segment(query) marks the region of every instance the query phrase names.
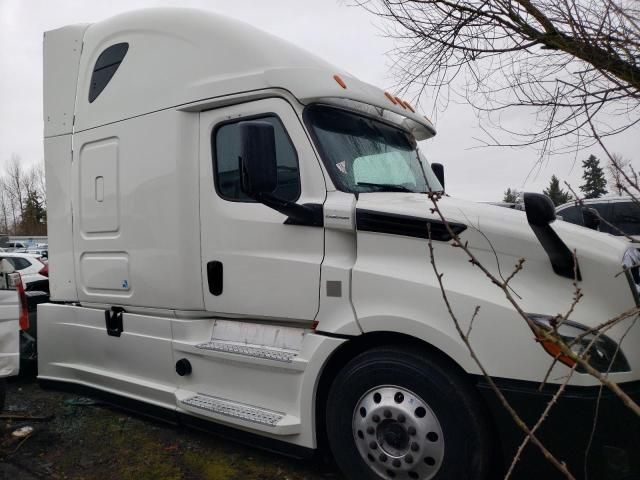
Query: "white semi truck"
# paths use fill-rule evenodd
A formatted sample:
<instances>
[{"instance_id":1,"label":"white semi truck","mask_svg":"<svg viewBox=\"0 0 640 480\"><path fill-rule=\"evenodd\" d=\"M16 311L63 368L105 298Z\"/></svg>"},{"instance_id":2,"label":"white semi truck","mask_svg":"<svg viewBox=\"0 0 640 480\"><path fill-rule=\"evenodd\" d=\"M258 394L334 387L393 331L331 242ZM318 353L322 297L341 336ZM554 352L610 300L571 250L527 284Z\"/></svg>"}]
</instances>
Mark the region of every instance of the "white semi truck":
<instances>
[{"instance_id":1,"label":"white semi truck","mask_svg":"<svg viewBox=\"0 0 640 480\"><path fill-rule=\"evenodd\" d=\"M44 385L98 394L133 409L303 457L326 445L350 479L480 479L502 473L523 437L491 392L454 327L428 259L428 223L449 298L458 316L466 321L480 305L470 339L480 360L527 422L535 420L571 368L550 356L499 290L456 248L426 192L443 190L442 168L429 168L416 143L436 135L433 125L409 104L288 43L239 22L204 12L184 9L150 9L124 14L93 24L70 25L44 34L44 139L48 202L51 302L39 306L39 379ZM603 321L637 304L639 279L637 269L618 274L638 258L624 241L563 222L556 222L544 199L531 195L527 213L443 197L438 204L450 225L492 272L508 272L522 256L526 267L510 283L524 309L541 325L571 305L576 271L583 296L561 333L573 339ZM586 467L592 478L630 478L639 472L639 420L600 386L593 377L578 371L539 433L544 443L580 477ZM637 398L640 390L640 331L630 318L610 329L593 347L592 363ZM532 446L520 460L520 478L536 478L553 471ZM553 362L546 386L539 388Z\"/></svg>"}]
</instances>

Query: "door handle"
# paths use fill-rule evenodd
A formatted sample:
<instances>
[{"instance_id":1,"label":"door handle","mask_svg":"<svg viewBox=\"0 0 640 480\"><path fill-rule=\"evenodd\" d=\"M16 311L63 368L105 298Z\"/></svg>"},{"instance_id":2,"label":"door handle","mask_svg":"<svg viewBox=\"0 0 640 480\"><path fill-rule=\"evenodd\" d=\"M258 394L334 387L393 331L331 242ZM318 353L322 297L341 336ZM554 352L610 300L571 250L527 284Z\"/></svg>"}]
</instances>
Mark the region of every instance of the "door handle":
<instances>
[{"instance_id":1,"label":"door handle","mask_svg":"<svg viewBox=\"0 0 640 480\"><path fill-rule=\"evenodd\" d=\"M223 291L223 266L222 262L218 261L211 261L207 263L207 275L209 290L212 295L217 296L221 295Z\"/></svg>"}]
</instances>

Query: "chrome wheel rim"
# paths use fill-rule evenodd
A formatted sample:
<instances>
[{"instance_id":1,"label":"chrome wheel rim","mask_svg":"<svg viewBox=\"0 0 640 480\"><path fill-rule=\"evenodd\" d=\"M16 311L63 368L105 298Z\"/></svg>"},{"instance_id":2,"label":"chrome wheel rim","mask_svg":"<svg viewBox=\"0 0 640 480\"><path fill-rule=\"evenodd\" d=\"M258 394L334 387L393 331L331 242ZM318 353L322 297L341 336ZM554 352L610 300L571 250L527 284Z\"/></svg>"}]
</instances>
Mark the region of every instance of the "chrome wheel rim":
<instances>
[{"instance_id":1,"label":"chrome wheel rim","mask_svg":"<svg viewBox=\"0 0 640 480\"><path fill-rule=\"evenodd\" d=\"M391 478L421 480L428 480L434 477L440 469L444 455L444 438L439 421L427 403L417 395L405 388L389 385L374 388L365 393L357 403L353 414L352 427L354 439L358 451L363 459L376 474L385 479Z\"/></svg>"}]
</instances>

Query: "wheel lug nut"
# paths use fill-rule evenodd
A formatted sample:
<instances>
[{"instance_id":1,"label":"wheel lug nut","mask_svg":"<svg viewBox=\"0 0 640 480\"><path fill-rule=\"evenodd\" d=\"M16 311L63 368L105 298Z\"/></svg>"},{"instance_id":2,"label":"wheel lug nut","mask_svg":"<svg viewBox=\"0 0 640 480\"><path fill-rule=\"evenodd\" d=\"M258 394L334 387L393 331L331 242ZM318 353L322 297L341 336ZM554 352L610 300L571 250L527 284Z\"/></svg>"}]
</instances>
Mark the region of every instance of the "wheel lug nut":
<instances>
[{"instance_id":1,"label":"wheel lug nut","mask_svg":"<svg viewBox=\"0 0 640 480\"><path fill-rule=\"evenodd\" d=\"M369 435L373 435L375 431L375 429L371 426L367 428L367 432Z\"/></svg>"},{"instance_id":2,"label":"wheel lug nut","mask_svg":"<svg viewBox=\"0 0 640 480\"><path fill-rule=\"evenodd\" d=\"M380 417L376 414L375 413L372 417L373 422L377 423L380 422Z\"/></svg>"},{"instance_id":3,"label":"wheel lug nut","mask_svg":"<svg viewBox=\"0 0 640 480\"><path fill-rule=\"evenodd\" d=\"M413 457L411 454L407 454L404 459L406 463L410 464L413 463Z\"/></svg>"},{"instance_id":4,"label":"wheel lug nut","mask_svg":"<svg viewBox=\"0 0 640 480\"><path fill-rule=\"evenodd\" d=\"M414 441L411 445L411 450L415 452L419 450L419 444L415 442Z\"/></svg>"},{"instance_id":5,"label":"wheel lug nut","mask_svg":"<svg viewBox=\"0 0 640 480\"><path fill-rule=\"evenodd\" d=\"M399 414L398 417L398 422L403 423L406 421L406 418L404 414Z\"/></svg>"},{"instance_id":6,"label":"wheel lug nut","mask_svg":"<svg viewBox=\"0 0 640 480\"><path fill-rule=\"evenodd\" d=\"M383 414L385 418L391 418L392 414L390 410L386 409L387 410L384 410Z\"/></svg>"},{"instance_id":7,"label":"wheel lug nut","mask_svg":"<svg viewBox=\"0 0 640 480\"><path fill-rule=\"evenodd\" d=\"M370 448L374 450L377 449L377 443L375 441L371 441L369 445Z\"/></svg>"},{"instance_id":8,"label":"wheel lug nut","mask_svg":"<svg viewBox=\"0 0 640 480\"><path fill-rule=\"evenodd\" d=\"M387 456L386 454L382 453L379 456L379 460L382 462L386 462L388 457Z\"/></svg>"},{"instance_id":9,"label":"wheel lug nut","mask_svg":"<svg viewBox=\"0 0 640 480\"><path fill-rule=\"evenodd\" d=\"M412 436L416 434L416 430L415 427L411 426L407 429L407 430L410 436L411 434Z\"/></svg>"},{"instance_id":10,"label":"wheel lug nut","mask_svg":"<svg viewBox=\"0 0 640 480\"><path fill-rule=\"evenodd\" d=\"M399 468L401 465L401 463L399 459L394 459L392 463L394 467Z\"/></svg>"}]
</instances>

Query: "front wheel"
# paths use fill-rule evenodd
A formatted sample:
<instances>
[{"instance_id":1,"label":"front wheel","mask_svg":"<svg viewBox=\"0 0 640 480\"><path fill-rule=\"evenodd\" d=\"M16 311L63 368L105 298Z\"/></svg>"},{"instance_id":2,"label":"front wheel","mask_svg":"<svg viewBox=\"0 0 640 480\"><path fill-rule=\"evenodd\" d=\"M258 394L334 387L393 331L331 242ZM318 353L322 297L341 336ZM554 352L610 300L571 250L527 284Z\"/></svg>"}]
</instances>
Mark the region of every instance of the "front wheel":
<instances>
[{"instance_id":1,"label":"front wheel","mask_svg":"<svg viewBox=\"0 0 640 480\"><path fill-rule=\"evenodd\" d=\"M349 479L396 479L439 480L459 478L478 480L486 478L489 461L490 443L483 410L476 393L458 372L416 349L377 348L361 354L348 363L336 378L330 390L327 405L327 433L331 449L338 464Z\"/></svg>"}]
</instances>

